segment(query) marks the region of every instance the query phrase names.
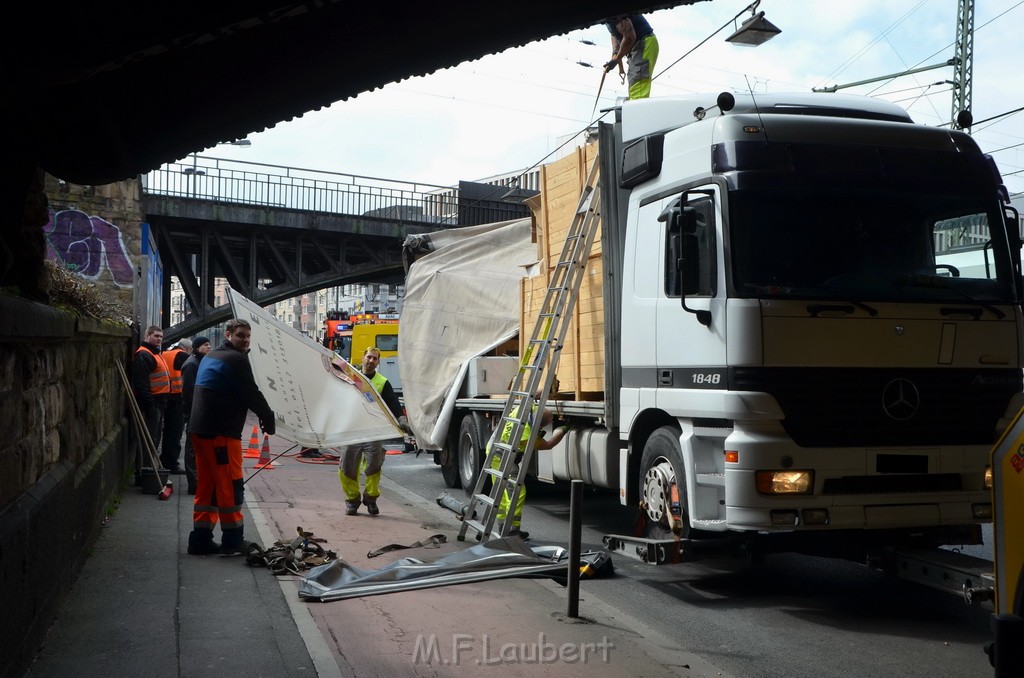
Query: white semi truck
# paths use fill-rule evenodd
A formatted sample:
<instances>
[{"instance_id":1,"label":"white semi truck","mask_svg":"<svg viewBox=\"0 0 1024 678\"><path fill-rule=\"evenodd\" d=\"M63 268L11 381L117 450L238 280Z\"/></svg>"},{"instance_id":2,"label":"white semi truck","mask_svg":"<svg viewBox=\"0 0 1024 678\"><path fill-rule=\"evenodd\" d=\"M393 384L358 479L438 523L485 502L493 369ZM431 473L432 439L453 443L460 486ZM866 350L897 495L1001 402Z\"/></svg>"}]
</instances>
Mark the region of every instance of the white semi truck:
<instances>
[{"instance_id":1,"label":"white semi truck","mask_svg":"<svg viewBox=\"0 0 1024 678\"><path fill-rule=\"evenodd\" d=\"M981 543L981 525L992 520L990 449L1024 403L1022 395L1022 291L1019 220L992 160L963 132L916 124L896 105L868 98L828 94L725 94L622 101L598 130L602 223L604 388L601 400L548 400L548 406L574 426L565 443L534 456L533 474L545 481L578 479L618 491L622 505L640 508L646 524L645 539L611 541L611 546L650 561L697 558L705 549L755 555L776 551L792 551L858 559L916 547ZM503 399L464 397L465 375L498 368L495 358L481 355L455 374L436 369L438 379L453 379L441 416L426 417L443 434L433 446L448 485L470 489ZM943 260L941 249L950 232L970 228L985 235L986 266L967 272ZM416 428L416 394L407 389L405 405ZM401 343L419 330L403 318ZM434 317L429 332L443 336L445 323ZM417 261L409 267L411 305ZM676 554L647 551L677 544ZM415 431L420 442L432 439L428 431Z\"/></svg>"}]
</instances>

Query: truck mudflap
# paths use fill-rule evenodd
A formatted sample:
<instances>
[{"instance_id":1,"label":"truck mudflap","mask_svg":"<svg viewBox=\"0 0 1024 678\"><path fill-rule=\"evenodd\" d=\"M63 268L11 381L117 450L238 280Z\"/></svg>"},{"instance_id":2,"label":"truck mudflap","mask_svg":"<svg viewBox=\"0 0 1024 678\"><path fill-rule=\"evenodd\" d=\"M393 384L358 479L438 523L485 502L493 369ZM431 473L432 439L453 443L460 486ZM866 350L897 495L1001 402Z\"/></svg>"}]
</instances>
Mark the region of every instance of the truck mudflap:
<instances>
[{"instance_id":1,"label":"truck mudflap","mask_svg":"<svg viewBox=\"0 0 1024 678\"><path fill-rule=\"evenodd\" d=\"M968 605L978 602L992 600L994 596L994 578L992 561L945 549L910 549L895 551L893 560L894 573L897 577L908 580L933 588L960 595Z\"/></svg>"}]
</instances>

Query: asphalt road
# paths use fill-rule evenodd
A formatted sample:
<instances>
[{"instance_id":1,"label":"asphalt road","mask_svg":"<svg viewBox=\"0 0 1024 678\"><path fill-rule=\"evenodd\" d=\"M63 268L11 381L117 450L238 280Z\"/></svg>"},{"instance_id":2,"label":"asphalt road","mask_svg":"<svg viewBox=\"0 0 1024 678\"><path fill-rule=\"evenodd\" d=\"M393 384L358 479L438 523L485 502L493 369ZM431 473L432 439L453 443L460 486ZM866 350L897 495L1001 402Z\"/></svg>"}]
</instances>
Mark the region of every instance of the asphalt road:
<instances>
[{"instance_id":1,"label":"asphalt road","mask_svg":"<svg viewBox=\"0 0 1024 678\"><path fill-rule=\"evenodd\" d=\"M981 647L990 639L990 603L967 607L959 597L900 580L855 563L788 554L771 555L758 567L727 560L680 565L647 565L618 554L614 556L615 576L581 583L580 613L585 616L587 599L591 596L640 620L733 675L748 678L891 678L895 676L930 678L989 678L994 674ZM569 485L534 485L530 487L523 523L534 544L569 544ZM582 548L602 548L604 534L631 534L633 512L619 505L616 493L586 488L583 500ZM430 454L388 455L383 474L430 501L446 490L464 500L464 491L447 489ZM985 547L973 552L984 557Z\"/></svg>"}]
</instances>

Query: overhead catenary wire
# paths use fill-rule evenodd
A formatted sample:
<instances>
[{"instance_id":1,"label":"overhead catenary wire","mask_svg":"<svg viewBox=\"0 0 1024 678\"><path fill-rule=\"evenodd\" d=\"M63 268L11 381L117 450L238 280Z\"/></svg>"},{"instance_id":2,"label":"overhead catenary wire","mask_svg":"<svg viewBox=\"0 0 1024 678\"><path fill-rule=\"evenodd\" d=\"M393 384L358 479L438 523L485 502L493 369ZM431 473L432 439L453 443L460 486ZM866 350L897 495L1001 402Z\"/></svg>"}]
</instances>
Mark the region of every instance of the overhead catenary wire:
<instances>
[{"instance_id":1,"label":"overhead catenary wire","mask_svg":"<svg viewBox=\"0 0 1024 678\"><path fill-rule=\"evenodd\" d=\"M974 28L975 34L1006 14L1024 4L1024 0L1021 1L1010 7L994 17L990 19L980 26ZM912 66L911 69L916 68L939 55L955 45L955 41L949 43L940 49L930 55L925 57ZM878 89L877 87L868 94L870 95ZM886 82L891 82L895 77L888 79Z\"/></svg>"},{"instance_id":2,"label":"overhead catenary wire","mask_svg":"<svg viewBox=\"0 0 1024 678\"><path fill-rule=\"evenodd\" d=\"M1002 118L1008 117L1024 111L1024 106L1019 108L1015 109L975 122L974 127L985 123L997 121ZM986 129L984 126L981 130Z\"/></svg>"},{"instance_id":3,"label":"overhead catenary wire","mask_svg":"<svg viewBox=\"0 0 1024 678\"><path fill-rule=\"evenodd\" d=\"M652 80L657 79L673 70L681 61L712 39L730 25L734 25L738 18L751 9L756 3L751 3L731 19L673 61L652 76ZM927 3L922 0L907 11L896 21L874 38L871 43L861 50L861 54L884 39L892 46L892 42L889 38L891 33L902 24L906 23L910 19ZM518 187L522 183L522 179L553 155L569 144L574 142L580 133L584 132L600 119L600 117L588 123L585 127L538 161L532 164L525 170L516 176L511 183L512 188ZM934 96L948 95L949 89L938 90L940 82L929 84L919 84L915 87L926 90L919 96L901 100L902 102L911 101L911 106L922 98L934 109ZM1020 6L1024 4L1024 0L1021 0L975 28L975 32L986 27ZM509 185L497 186L494 190L479 200L489 200L499 197L508 191ZM855 55L837 70L833 71L834 75L843 72L849 64L859 59L859 55ZM946 51L955 43L951 42L934 54ZM548 85L547 89L556 89L560 91L570 91L563 88L553 88ZM975 122L974 126L975 132L979 131L979 122ZM467 205L466 210L479 204L475 202L471 205ZM879 88L887 82L891 82L894 78L890 78L882 83ZM494 77L510 79L506 76L498 75ZM928 57L918 63L922 63L933 57ZM579 41L585 44L591 44L586 41ZM570 93L581 94L575 91ZM936 112L937 117L942 117ZM602 96L598 93L598 99ZM590 118L594 117L592 112Z\"/></svg>"},{"instance_id":4,"label":"overhead catenary wire","mask_svg":"<svg viewBox=\"0 0 1024 678\"><path fill-rule=\"evenodd\" d=\"M908 11L895 22L885 29L875 38L826 76L819 83L819 87L826 81L834 79L858 60L877 43L884 38L924 5L927 0L921 0L918 4Z\"/></svg>"}]
</instances>

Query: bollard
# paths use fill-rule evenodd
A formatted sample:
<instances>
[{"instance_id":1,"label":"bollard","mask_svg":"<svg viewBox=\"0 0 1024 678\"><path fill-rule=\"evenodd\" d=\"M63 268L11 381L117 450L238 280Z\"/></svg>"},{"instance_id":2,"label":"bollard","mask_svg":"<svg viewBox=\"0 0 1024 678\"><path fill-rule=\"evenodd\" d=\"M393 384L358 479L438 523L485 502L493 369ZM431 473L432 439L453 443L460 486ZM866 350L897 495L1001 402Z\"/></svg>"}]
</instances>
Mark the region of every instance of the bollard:
<instances>
[{"instance_id":1,"label":"bollard","mask_svg":"<svg viewBox=\"0 0 1024 678\"><path fill-rule=\"evenodd\" d=\"M990 660L994 667L995 678L1007 678L1020 675L1021 665L1024 660L1024 618L1011 614L999 614L992 616L991 622L994 635L992 646L995 654L990 654Z\"/></svg>"},{"instance_id":2,"label":"bollard","mask_svg":"<svg viewBox=\"0 0 1024 678\"><path fill-rule=\"evenodd\" d=\"M568 593L568 601L567 616L571 618L579 617L579 586L580 572L582 505L582 496L583 482L579 480L571 480L570 514L570 539L569 546L568 579L567 583Z\"/></svg>"}]
</instances>

